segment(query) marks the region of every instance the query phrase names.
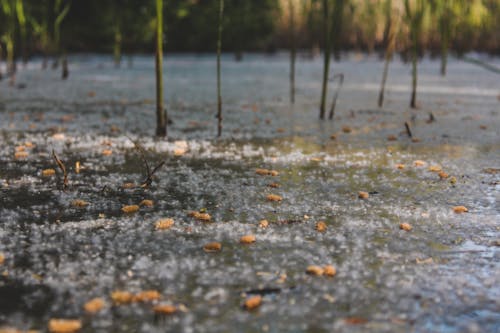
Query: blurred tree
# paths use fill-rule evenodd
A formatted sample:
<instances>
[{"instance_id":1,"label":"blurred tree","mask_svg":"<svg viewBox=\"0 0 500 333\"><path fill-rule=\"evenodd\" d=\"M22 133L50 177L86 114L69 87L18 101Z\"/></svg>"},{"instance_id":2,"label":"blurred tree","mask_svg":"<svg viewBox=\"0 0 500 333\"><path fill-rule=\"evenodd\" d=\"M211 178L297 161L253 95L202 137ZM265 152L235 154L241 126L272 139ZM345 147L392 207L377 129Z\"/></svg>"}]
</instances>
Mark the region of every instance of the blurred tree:
<instances>
[{"instance_id":1,"label":"blurred tree","mask_svg":"<svg viewBox=\"0 0 500 333\"><path fill-rule=\"evenodd\" d=\"M419 42L422 31L422 26L425 13L426 9L426 0L404 0L405 10L405 18L407 22L410 34L410 39L412 46L412 53L411 57L412 61L412 90L410 104L410 108L416 108L417 77L417 66L419 47Z\"/></svg>"}]
</instances>

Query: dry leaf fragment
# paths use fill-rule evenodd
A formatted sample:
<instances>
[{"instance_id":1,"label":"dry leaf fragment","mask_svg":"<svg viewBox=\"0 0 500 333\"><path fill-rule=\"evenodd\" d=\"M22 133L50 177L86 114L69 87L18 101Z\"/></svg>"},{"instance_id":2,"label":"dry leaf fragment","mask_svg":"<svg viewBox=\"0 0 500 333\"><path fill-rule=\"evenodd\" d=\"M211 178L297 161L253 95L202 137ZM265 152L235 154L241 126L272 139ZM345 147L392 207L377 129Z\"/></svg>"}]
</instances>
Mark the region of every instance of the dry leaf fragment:
<instances>
[{"instance_id":1,"label":"dry leaf fragment","mask_svg":"<svg viewBox=\"0 0 500 333\"><path fill-rule=\"evenodd\" d=\"M405 168L405 165L403 164L396 164L395 166L396 168L401 170Z\"/></svg>"},{"instance_id":2,"label":"dry leaf fragment","mask_svg":"<svg viewBox=\"0 0 500 333\"><path fill-rule=\"evenodd\" d=\"M174 156L179 157L184 155L185 153L186 155L187 150L182 148L178 148L174 150Z\"/></svg>"},{"instance_id":3,"label":"dry leaf fragment","mask_svg":"<svg viewBox=\"0 0 500 333\"><path fill-rule=\"evenodd\" d=\"M153 307L153 311L158 314L162 314L167 315L177 312L177 308L175 306L171 305L164 304L162 305L157 305Z\"/></svg>"},{"instance_id":4,"label":"dry leaf fragment","mask_svg":"<svg viewBox=\"0 0 500 333\"><path fill-rule=\"evenodd\" d=\"M122 186L123 189L131 189L136 187L137 186L133 183L129 182L128 183L124 183Z\"/></svg>"},{"instance_id":5,"label":"dry leaf fragment","mask_svg":"<svg viewBox=\"0 0 500 333\"><path fill-rule=\"evenodd\" d=\"M251 244L255 242L256 241L256 237L253 235L245 235L240 238L240 243L245 244Z\"/></svg>"},{"instance_id":6,"label":"dry leaf fragment","mask_svg":"<svg viewBox=\"0 0 500 333\"><path fill-rule=\"evenodd\" d=\"M414 137L410 140L414 143L417 143L421 141L420 138Z\"/></svg>"},{"instance_id":7,"label":"dry leaf fragment","mask_svg":"<svg viewBox=\"0 0 500 333\"><path fill-rule=\"evenodd\" d=\"M221 243L217 242L210 242L212 243L208 243L203 246L203 250L208 253L216 252L221 251L222 246Z\"/></svg>"},{"instance_id":8,"label":"dry leaf fragment","mask_svg":"<svg viewBox=\"0 0 500 333\"><path fill-rule=\"evenodd\" d=\"M5 257L3 253L0 253L0 265L2 265L5 261Z\"/></svg>"},{"instance_id":9,"label":"dry leaf fragment","mask_svg":"<svg viewBox=\"0 0 500 333\"><path fill-rule=\"evenodd\" d=\"M256 174L266 176L278 176L279 174L280 173L276 170L271 170L262 168L258 168L255 170Z\"/></svg>"},{"instance_id":10,"label":"dry leaf fragment","mask_svg":"<svg viewBox=\"0 0 500 333\"><path fill-rule=\"evenodd\" d=\"M367 319L358 317L350 317L348 318L344 318L344 322L347 324L354 325L366 324L368 321Z\"/></svg>"},{"instance_id":11,"label":"dry leaf fragment","mask_svg":"<svg viewBox=\"0 0 500 333\"><path fill-rule=\"evenodd\" d=\"M264 220L259 221L259 228L265 229L266 228L269 226L269 222L268 221L264 219Z\"/></svg>"},{"instance_id":12,"label":"dry leaf fragment","mask_svg":"<svg viewBox=\"0 0 500 333\"><path fill-rule=\"evenodd\" d=\"M76 199L72 201L71 204L74 207L86 207L89 203L83 200L79 199Z\"/></svg>"},{"instance_id":13,"label":"dry leaf fragment","mask_svg":"<svg viewBox=\"0 0 500 333\"><path fill-rule=\"evenodd\" d=\"M147 302L159 300L161 298L161 294L158 291L154 290L147 290L138 293L134 295L132 301L135 302Z\"/></svg>"},{"instance_id":14,"label":"dry leaf fragment","mask_svg":"<svg viewBox=\"0 0 500 333\"><path fill-rule=\"evenodd\" d=\"M102 151L102 155L107 156L113 155L112 154L112 150L108 149L105 149Z\"/></svg>"},{"instance_id":15,"label":"dry leaf fragment","mask_svg":"<svg viewBox=\"0 0 500 333\"><path fill-rule=\"evenodd\" d=\"M327 226L325 222L323 221L318 221L316 224L315 229L319 232L325 232L327 228Z\"/></svg>"},{"instance_id":16,"label":"dry leaf fragment","mask_svg":"<svg viewBox=\"0 0 500 333\"><path fill-rule=\"evenodd\" d=\"M450 183L450 184L454 185L458 182L457 181L456 177L452 176L449 181Z\"/></svg>"},{"instance_id":17,"label":"dry leaf fragment","mask_svg":"<svg viewBox=\"0 0 500 333\"><path fill-rule=\"evenodd\" d=\"M320 276L324 274L324 270L322 267L315 265L309 265L306 270L306 274L318 276Z\"/></svg>"},{"instance_id":18,"label":"dry leaf fragment","mask_svg":"<svg viewBox=\"0 0 500 333\"><path fill-rule=\"evenodd\" d=\"M270 201L277 202L282 201L282 197L278 195L272 194L268 194L270 195L266 195L268 196L266 197L268 201Z\"/></svg>"},{"instance_id":19,"label":"dry leaf fragment","mask_svg":"<svg viewBox=\"0 0 500 333\"><path fill-rule=\"evenodd\" d=\"M54 169L50 168L48 169L46 169L42 170L42 176L47 177L55 175L56 171Z\"/></svg>"},{"instance_id":20,"label":"dry leaf fragment","mask_svg":"<svg viewBox=\"0 0 500 333\"><path fill-rule=\"evenodd\" d=\"M171 218L164 218L166 219L161 219L156 222L155 225L155 229L158 230L164 230L168 229L172 227L174 223L174 220Z\"/></svg>"},{"instance_id":21,"label":"dry leaf fragment","mask_svg":"<svg viewBox=\"0 0 500 333\"><path fill-rule=\"evenodd\" d=\"M408 231L412 230L412 226L410 224L406 223L400 223L399 227L401 230Z\"/></svg>"},{"instance_id":22,"label":"dry leaf fragment","mask_svg":"<svg viewBox=\"0 0 500 333\"><path fill-rule=\"evenodd\" d=\"M456 213L460 214L461 213L468 212L468 209L464 206L455 206L454 208L453 206L453 211Z\"/></svg>"},{"instance_id":23,"label":"dry leaf fragment","mask_svg":"<svg viewBox=\"0 0 500 333\"><path fill-rule=\"evenodd\" d=\"M442 171L442 167L439 165L433 165L429 167L428 170L432 172L440 172Z\"/></svg>"},{"instance_id":24,"label":"dry leaf fragment","mask_svg":"<svg viewBox=\"0 0 500 333\"><path fill-rule=\"evenodd\" d=\"M442 171L441 170L438 174L438 175L440 178L441 179L445 179L449 177L449 176L446 172Z\"/></svg>"},{"instance_id":25,"label":"dry leaf fragment","mask_svg":"<svg viewBox=\"0 0 500 333\"><path fill-rule=\"evenodd\" d=\"M369 193L364 191L359 191L358 194L358 198L363 199L367 199L369 197Z\"/></svg>"},{"instance_id":26,"label":"dry leaf fragment","mask_svg":"<svg viewBox=\"0 0 500 333\"><path fill-rule=\"evenodd\" d=\"M333 134L330 136L331 141L332 140L336 140L337 139L337 135Z\"/></svg>"},{"instance_id":27,"label":"dry leaf fragment","mask_svg":"<svg viewBox=\"0 0 500 333\"><path fill-rule=\"evenodd\" d=\"M352 131L352 129L348 126L343 126L342 129L343 132L346 133L351 133Z\"/></svg>"},{"instance_id":28,"label":"dry leaf fragment","mask_svg":"<svg viewBox=\"0 0 500 333\"><path fill-rule=\"evenodd\" d=\"M323 269L323 275L327 276L332 277L336 275L336 268L332 265L325 265Z\"/></svg>"},{"instance_id":29,"label":"dry leaf fragment","mask_svg":"<svg viewBox=\"0 0 500 333\"><path fill-rule=\"evenodd\" d=\"M419 264L433 264L434 262L433 258L432 257L428 257L430 258L422 259L416 258L416 263Z\"/></svg>"},{"instance_id":30,"label":"dry leaf fragment","mask_svg":"<svg viewBox=\"0 0 500 333\"><path fill-rule=\"evenodd\" d=\"M252 310L260 306L262 302L262 296L260 295L255 295L257 296L252 296L246 299L244 304L244 308L248 310Z\"/></svg>"},{"instance_id":31,"label":"dry leaf fragment","mask_svg":"<svg viewBox=\"0 0 500 333\"><path fill-rule=\"evenodd\" d=\"M388 137L387 135L387 140L390 141L395 141L397 140L397 136L393 135L389 135Z\"/></svg>"},{"instance_id":32,"label":"dry leaf fragment","mask_svg":"<svg viewBox=\"0 0 500 333\"><path fill-rule=\"evenodd\" d=\"M145 199L140 202L139 206L152 207L153 207L154 204L152 200L146 199Z\"/></svg>"},{"instance_id":33,"label":"dry leaf fragment","mask_svg":"<svg viewBox=\"0 0 500 333\"><path fill-rule=\"evenodd\" d=\"M104 300L101 298L98 297L91 300L84 304L84 310L89 313L94 314L98 312L104 308L105 304Z\"/></svg>"},{"instance_id":34,"label":"dry leaf fragment","mask_svg":"<svg viewBox=\"0 0 500 333\"><path fill-rule=\"evenodd\" d=\"M422 167L426 165L426 162L421 160L417 160L413 162L414 166L418 167Z\"/></svg>"},{"instance_id":35,"label":"dry leaf fragment","mask_svg":"<svg viewBox=\"0 0 500 333\"><path fill-rule=\"evenodd\" d=\"M275 182L268 184L268 187L275 188L279 188L280 186L280 184Z\"/></svg>"},{"instance_id":36,"label":"dry leaf fragment","mask_svg":"<svg viewBox=\"0 0 500 333\"><path fill-rule=\"evenodd\" d=\"M261 175L267 175L269 174L269 170L268 169L258 168L255 170L256 174Z\"/></svg>"},{"instance_id":37,"label":"dry leaf fragment","mask_svg":"<svg viewBox=\"0 0 500 333\"><path fill-rule=\"evenodd\" d=\"M79 331L82 327L82 325L81 320L75 319L51 319L48 324L48 328L49 332L54 333L70 333Z\"/></svg>"},{"instance_id":38,"label":"dry leaf fragment","mask_svg":"<svg viewBox=\"0 0 500 333\"><path fill-rule=\"evenodd\" d=\"M113 291L111 294L111 298L114 304L117 305L121 305L131 303L134 297L135 296L131 293L127 291L121 291L117 290L119 291Z\"/></svg>"},{"instance_id":39,"label":"dry leaf fragment","mask_svg":"<svg viewBox=\"0 0 500 333\"><path fill-rule=\"evenodd\" d=\"M121 210L125 213L134 213L138 211L139 210L139 206L137 205L126 205L121 208Z\"/></svg>"}]
</instances>

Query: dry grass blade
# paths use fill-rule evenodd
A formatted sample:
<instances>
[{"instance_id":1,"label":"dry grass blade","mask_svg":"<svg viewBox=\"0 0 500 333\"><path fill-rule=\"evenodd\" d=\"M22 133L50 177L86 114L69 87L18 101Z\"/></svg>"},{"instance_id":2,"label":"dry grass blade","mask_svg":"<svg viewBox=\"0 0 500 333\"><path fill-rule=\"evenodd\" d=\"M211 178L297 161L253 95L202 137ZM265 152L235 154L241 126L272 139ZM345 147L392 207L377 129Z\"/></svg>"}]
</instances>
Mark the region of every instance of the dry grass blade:
<instances>
[{"instance_id":1,"label":"dry grass blade","mask_svg":"<svg viewBox=\"0 0 500 333\"><path fill-rule=\"evenodd\" d=\"M54 159L56 162L56 163L61 170L63 174L63 189L66 189L68 185L68 177L65 165L64 164L56 155L54 150L52 150L52 154Z\"/></svg>"}]
</instances>

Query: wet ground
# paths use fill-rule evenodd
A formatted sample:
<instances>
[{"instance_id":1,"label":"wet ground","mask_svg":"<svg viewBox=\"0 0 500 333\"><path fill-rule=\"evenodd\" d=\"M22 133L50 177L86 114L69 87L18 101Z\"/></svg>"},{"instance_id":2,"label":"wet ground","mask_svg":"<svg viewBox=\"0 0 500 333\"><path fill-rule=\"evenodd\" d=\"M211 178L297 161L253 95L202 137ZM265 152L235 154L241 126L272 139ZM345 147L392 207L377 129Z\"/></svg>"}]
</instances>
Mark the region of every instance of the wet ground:
<instances>
[{"instance_id":1,"label":"wet ground","mask_svg":"<svg viewBox=\"0 0 500 333\"><path fill-rule=\"evenodd\" d=\"M383 64L377 58L352 55L333 65L333 72L346 75L333 121L317 119L322 59L298 61L296 105L288 104L288 57L251 55L236 63L228 55L223 62L224 134L216 140L214 57L188 55L167 57L165 76L168 114L174 123L168 127L169 140L155 140L153 58L135 57L133 67L114 68L108 57L78 56L70 58L70 80L62 82L57 71L42 71L38 60L19 70L16 88L0 83L0 326L45 331L50 318L80 319L83 332L410 332L498 332L500 328L500 207L499 203L500 109L498 75L459 60L450 60L448 77L439 76L439 63L425 58L419 69L419 110L409 110L410 67L397 61L391 65L384 109L375 107ZM155 289L161 298L118 305L110 296L116 290L134 293ZM306 275L309 265L335 265L335 277ZM105 302L102 310L92 315L84 310L84 304L98 296ZM140 186L147 176L144 160L153 168L163 161L148 188ZM247 297L262 295L262 304L251 312L242 307ZM167 316L153 312L154 305L174 305L177 311ZM170 217L175 221L169 230L156 230L157 220ZM143 203L136 213L123 213L124 205L137 205L144 200L152 200L151 208ZM64 162L68 175L67 187L51 152ZM220 242L222 250L208 254L203 248L208 242ZM204 222L190 215L194 211L210 214L211 222ZM255 243L242 245L240 236L255 234ZM277 175L257 175L258 167L278 171ZM465 206L469 212L454 213L455 206ZM316 224L324 220L327 230L317 231ZM282 201L268 201L269 194L279 195ZM413 140L405 131L404 122L411 126ZM413 227L409 232L401 229L402 222ZM358 198L360 190L369 194L365 199ZM258 226L262 219L269 221L266 228ZM47 175L46 169L55 169L56 175ZM486 59L499 66L499 59Z\"/></svg>"}]
</instances>

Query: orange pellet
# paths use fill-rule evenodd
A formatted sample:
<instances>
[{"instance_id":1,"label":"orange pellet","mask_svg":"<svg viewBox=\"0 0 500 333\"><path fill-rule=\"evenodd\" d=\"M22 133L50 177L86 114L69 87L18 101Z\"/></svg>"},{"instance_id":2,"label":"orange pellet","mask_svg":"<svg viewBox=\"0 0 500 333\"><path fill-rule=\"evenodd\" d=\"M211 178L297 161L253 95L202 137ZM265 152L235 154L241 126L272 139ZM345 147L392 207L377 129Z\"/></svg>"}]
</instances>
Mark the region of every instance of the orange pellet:
<instances>
[{"instance_id":1,"label":"orange pellet","mask_svg":"<svg viewBox=\"0 0 500 333\"><path fill-rule=\"evenodd\" d=\"M245 309L250 310L252 310L260 306L262 302L262 296L258 295L254 296L252 296L246 299L244 305Z\"/></svg>"},{"instance_id":2,"label":"orange pellet","mask_svg":"<svg viewBox=\"0 0 500 333\"><path fill-rule=\"evenodd\" d=\"M245 235L240 238L240 243L245 244L250 244L255 242L256 241L256 237L253 235Z\"/></svg>"},{"instance_id":3,"label":"orange pellet","mask_svg":"<svg viewBox=\"0 0 500 333\"><path fill-rule=\"evenodd\" d=\"M82 327L82 325L81 320L75 319L51 319L48 324L48 328L49 332L54 333L70 333L79 331Z\"/></svg>"},{"instance_id":4,"label":"orange pellet","mask_svg":"<svg viewBox=\"0 0 500 333\"><path fill-rule=\"evenodd\" d=\"M221 251L222 247L221 243L217 242L212 242L204 245L203 250L208 253L216 252Z\"/></svg>"}]
</instances>

